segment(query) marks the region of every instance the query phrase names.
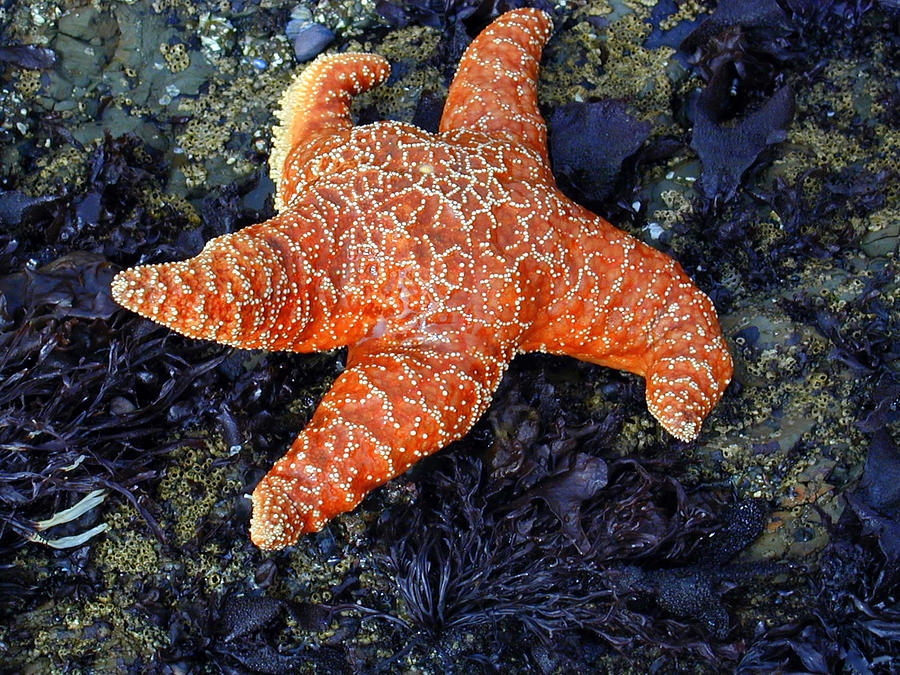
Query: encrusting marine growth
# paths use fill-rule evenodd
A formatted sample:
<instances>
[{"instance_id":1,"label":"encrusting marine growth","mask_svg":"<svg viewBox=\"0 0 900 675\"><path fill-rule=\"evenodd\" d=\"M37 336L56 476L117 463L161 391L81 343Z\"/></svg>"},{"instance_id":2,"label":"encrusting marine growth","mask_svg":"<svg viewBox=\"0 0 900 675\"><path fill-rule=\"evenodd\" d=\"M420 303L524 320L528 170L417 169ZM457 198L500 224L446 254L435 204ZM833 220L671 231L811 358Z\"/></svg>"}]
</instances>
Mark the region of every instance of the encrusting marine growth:
<instances>
[{"instance_id":1,"label":"encrusting marine growth","mask_svg":"<svg viewBox=\"0 0 900 675\"><path fill-rule=\"evenodd\" d=\"M566 198L556 187L548 162L545 125L537 106L536 83L541 52L553 26L549 17L536 9L518 9L500 16L466 50L450 90L437 135L396 121L353 126L349 111L350 98L388 79L389 63L372 53L319 56L284 93L270 164L277 188L275 218L214 239L192 260L132 268L118 274L112 284L113 297L125 307L188 336L240 347L304 352L349 346L347 365L286 455L266 475L252 494L251 538L263 550L293 545L303 533L317 531L332 517L355 507L369 491L405 471L419 459L462 437L485 411L508 363L518 353L536 351L563 354L645 376L648 409L674 437L691 440L731 379L732 363L712 305L671 258L640 242Z\"/></svg>"}]
</instances>

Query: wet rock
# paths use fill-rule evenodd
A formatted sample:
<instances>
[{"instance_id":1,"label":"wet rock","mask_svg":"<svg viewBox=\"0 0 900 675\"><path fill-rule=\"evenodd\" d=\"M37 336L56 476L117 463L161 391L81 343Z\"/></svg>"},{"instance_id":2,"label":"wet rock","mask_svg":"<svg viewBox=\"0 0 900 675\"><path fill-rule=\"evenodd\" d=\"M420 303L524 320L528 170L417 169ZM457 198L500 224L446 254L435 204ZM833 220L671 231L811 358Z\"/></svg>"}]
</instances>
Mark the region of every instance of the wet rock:
<instances>
[{"instance_id":1,"label":"wet rock","mask_svg":"<svg viewBox=\"0 0 900 675\"><path fill-rule=\"evenodd\" d=\"M295 56L298 62L304 62L310 60L322 52L335 38L333 31L323 25L315 23L307 23L301 26L292 28L293 21L287 26L287 34L292 43Z\"/></svg>"}]
</instances>

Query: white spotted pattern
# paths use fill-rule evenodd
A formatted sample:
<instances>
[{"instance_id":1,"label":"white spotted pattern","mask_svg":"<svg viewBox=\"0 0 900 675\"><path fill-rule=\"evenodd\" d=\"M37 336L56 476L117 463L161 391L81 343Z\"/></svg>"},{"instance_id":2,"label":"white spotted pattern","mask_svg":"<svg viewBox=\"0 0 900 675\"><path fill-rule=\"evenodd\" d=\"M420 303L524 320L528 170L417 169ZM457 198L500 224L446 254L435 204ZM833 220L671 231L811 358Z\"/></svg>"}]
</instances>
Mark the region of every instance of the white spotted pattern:
<instances>
[{"instance_id":1,"label":"white spotted pattern","mask_svg":"<svg viewBox=\"0 0 900 675\"><path fill-rule=\"evenodd\" d=\"M271 220L213 240L193 260L134 268L115 277L112 294L120 304L184 334L242 347L307 352L349 345L348 364L288 452L259 484L253 494L252 540L263 549L280 549L357 504L368 491L406 470L420 458L463 436L484 412L511 358L525 350L559 353L645 375L649 410L672 435L693 439L731 377L731 362L711 304L673 260L637 241L564 197L556 187L547 163L545 125L538 112L535 88L540 52L552 29L548 16L528 8L506 13L483 32L466 51L448 97L439 135L389 121L353 128L348 115L350 96L386 79L389 69L382 58L370 55L323 56L306 69L285 94L273 152L273 176L279 186L279 215Z\"/></svg>"}]
</instances>

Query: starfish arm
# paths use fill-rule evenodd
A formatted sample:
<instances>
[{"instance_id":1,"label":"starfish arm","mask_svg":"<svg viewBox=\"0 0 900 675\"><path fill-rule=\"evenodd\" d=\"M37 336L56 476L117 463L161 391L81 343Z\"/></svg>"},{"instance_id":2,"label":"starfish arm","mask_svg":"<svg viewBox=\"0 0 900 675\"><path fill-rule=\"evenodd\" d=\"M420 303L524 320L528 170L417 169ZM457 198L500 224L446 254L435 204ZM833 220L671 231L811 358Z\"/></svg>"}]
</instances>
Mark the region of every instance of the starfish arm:
<instances>
[{"instance_id":1,"label":"starfish arm","mask_svg":"<svg viewBox=\"0 0 900 675\"><path fill-rule=\"evenodd\" d=\"M278 549L294 544L302 534L319 530L330 518L354 508L369 491L406 471L414 463L464 435L487 408L511 355L498 346L490 347L459 336L453 343L434 340L434 335L410 337L401 342L379 338L350 348L347 367L321 402L312 419L287 452L257 486L252 496L251 539L262 549Z\"/></svg>"},{"instance_id":2,"label":"starfish arm","mask_svg":"<svg viewBox=\"0 0 900 675\"><path fill-rule=\"evenodd\" d=\"M732 376L732 362L710 299L692 283L676 261L617 229L599 217L582 210L586 234L579 237L577 246L571 246L570 277L557 277L553 301L546 314L532 328L523 349L565 354L602 365L627 370L645 377L648 409L667 431L681 440L691 440L699 434L701 423L721 397Z\"/></svg>"},{"instance_id":3,"label":"starfish arm","mask_svg":"<svg viewBox=\"0 0 900 675\"><path fill-rule=\"evenodd\" d=\"M683 280L673 283L671 295L673 303L660 313L650 327L650 345L645 356L646 399L649 411L669 433L683 441L693 440L699 435L702 422L721 398L733 375L733 362L719 327L715 309L708 297L692 285L678 265L674 263Z\"/></svg>"},{"instance_id":4,"label":"starfish arm","mask_svg":"<svg viewBox=\"0 0 900 675\"><path fill-rule=\"evenodd\" d=\"M303 187L303 164L322 150L321 144L329 138L350 130L353 126L350 114L350 98L385 81L391 72L387 60L375 54L346 53L320 56L297 76L283 94L277 114L280 123L273 129L272 150L270 156L270 176L276 187L276 210L281 211Z\"/></svg>"},{"instance_id":5,"label":"starfish arm","mask_svg":"<svg viewBox=\"0 0 900 675\"><path fill-rule=\"evenodd\" d=\"M301 352L332 349L357 342L370 332L383 315L376 287L382 262L367 243L341 237L327 225L340 207L311 191L303 202L274 219L210 240L196 257L183 261L133 267L117 274L111 285L113 299L124 307L184 335L247 349L287 350ZM368 275L364 269L377 270Z\"/></svg>"},{"instance_id":6,"label":"starfish arm","mask_svg":"<svg viewBox=\"0 0 900 675\"><path fill-rule=\"evenodd\" d=\"M474 39L465 52L449 90L440 125L441 133L463 129L506 138L531 149L547 162L546 125L539 111L537 99L537 77L542 50L552 30L552 21L545 12L533 9L518 9L503 14Z\"/></svg>"}]
</instances>

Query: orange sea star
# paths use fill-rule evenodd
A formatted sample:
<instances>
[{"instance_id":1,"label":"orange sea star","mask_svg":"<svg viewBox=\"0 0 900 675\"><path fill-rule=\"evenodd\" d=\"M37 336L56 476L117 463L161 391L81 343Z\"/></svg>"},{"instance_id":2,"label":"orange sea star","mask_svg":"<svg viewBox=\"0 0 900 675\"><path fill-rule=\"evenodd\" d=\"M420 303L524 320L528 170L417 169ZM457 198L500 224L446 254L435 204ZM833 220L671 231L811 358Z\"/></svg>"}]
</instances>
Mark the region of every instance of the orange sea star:
<instances>
[{"instance_id":1,"label":"orange sea star","mask_svg":"<svg viewBox=\"0 0 900 675\"><path fill-rule=\"evenodd\" d=\"M295 543L302 533L319 530L331 517L354 508L370 490L405 471L414 462L464 435L486 409L506 367L516 354L533 350L565 355L644 375L648 409L673 436L692 440L731 378L732 365L712 304L672 259L638 241L566 198L557 188L548 165L545 125L537 107L536 84L540 54L553 26L545 12L523 8L504 14L480 34L465 52L449 92L438 135L395 121L353 127L349 112L350 97L383 82L390 72L386 60L370 53L321 56L300 74L284 95L271 161L278 213L272 220L211 240L193 260L127 269L113 280L113 298L127 308L186 335L241 347L303 352L349 346L347 364L301 434L254 490L251 538L262 549L278 549Z\"/></svg>"}]
</instances>

